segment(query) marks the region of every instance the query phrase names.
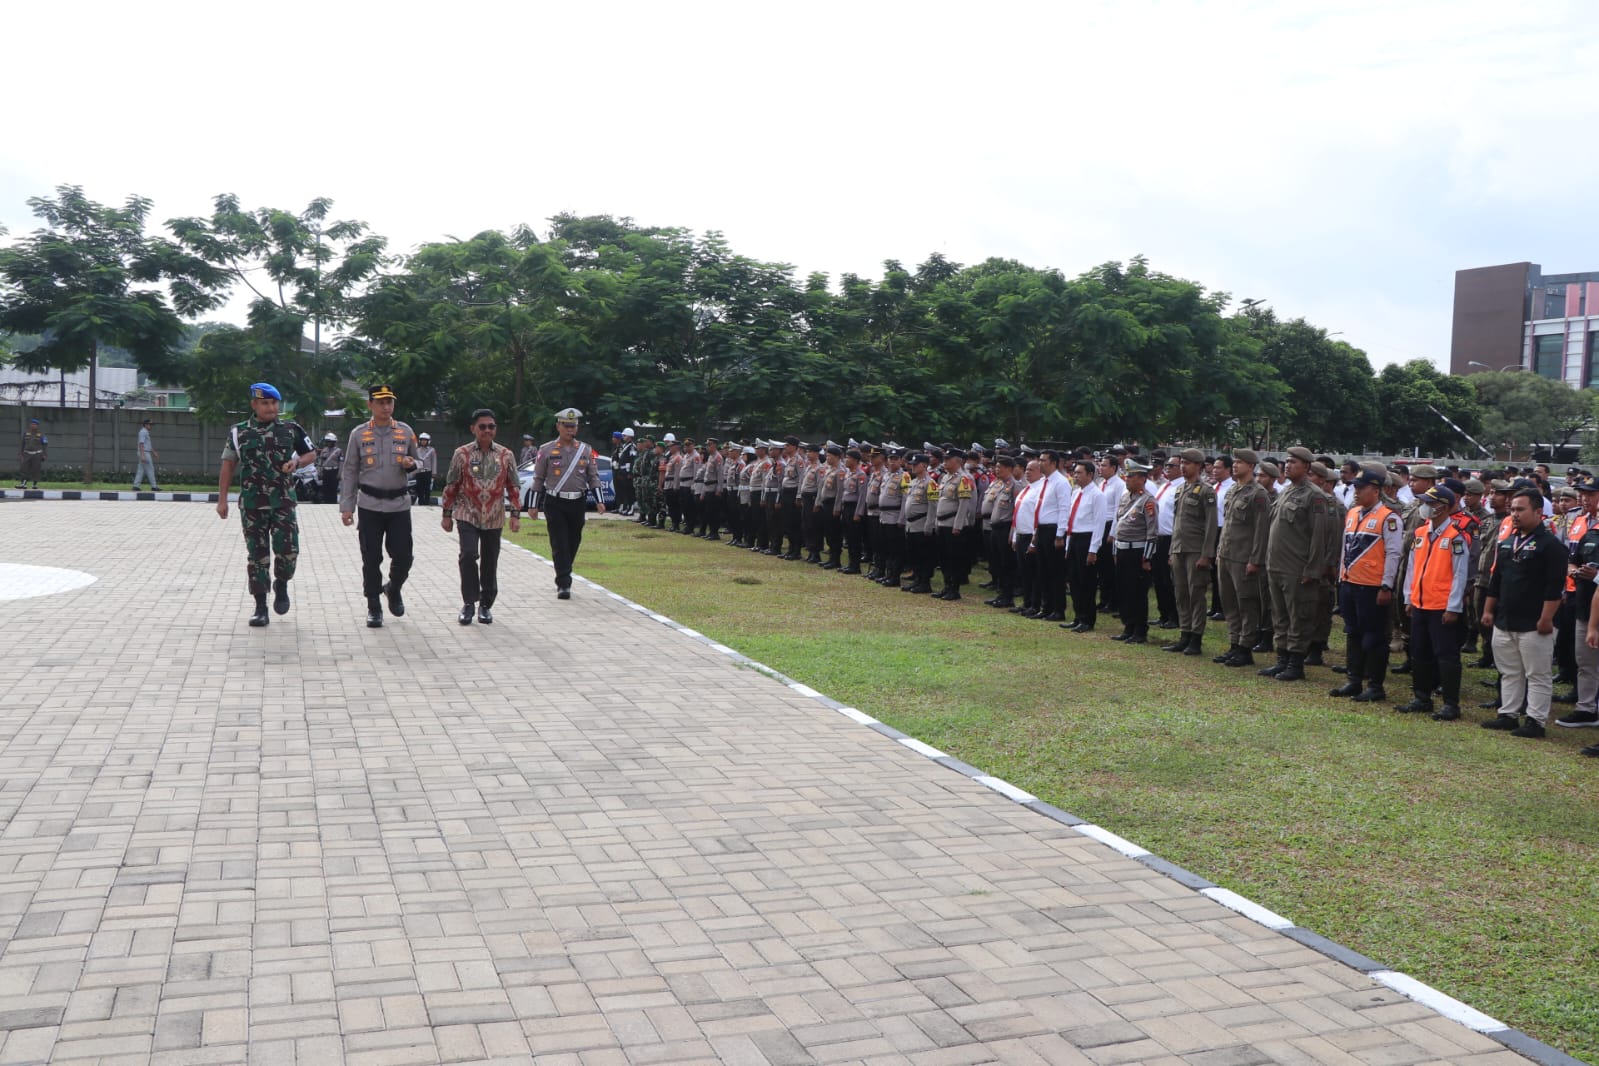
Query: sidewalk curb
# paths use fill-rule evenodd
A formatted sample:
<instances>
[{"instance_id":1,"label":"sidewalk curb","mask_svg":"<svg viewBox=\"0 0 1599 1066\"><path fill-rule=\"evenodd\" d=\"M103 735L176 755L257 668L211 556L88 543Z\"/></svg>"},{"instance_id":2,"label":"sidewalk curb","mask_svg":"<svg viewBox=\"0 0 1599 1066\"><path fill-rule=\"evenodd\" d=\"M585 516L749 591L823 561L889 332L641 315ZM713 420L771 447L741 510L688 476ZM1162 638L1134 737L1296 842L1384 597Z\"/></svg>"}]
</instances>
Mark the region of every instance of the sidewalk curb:
<instances>
[{"instance_id":1,"label":"sidewalk curb","mask_svg":"<svg viewBox=\"0 0 1599 1066\"><path fill-rule=\"evenodd\" d=\"M1583 1062L1401 972L1390 969L1364 955L1303 927L1232 891L1219 886L1103 828L1046 803L1017 786L987 774L853 708L843 704L664 615L612 591L574 572L574 580L645 616L728 657L733 663L756 670L800 694L1021 805L1103 844L1267 928L1371 977L1376 982L1544 1066L1590 1066ZM549 566L551 560L521 545L514 546Z\"/></svg>"}]
</instances>

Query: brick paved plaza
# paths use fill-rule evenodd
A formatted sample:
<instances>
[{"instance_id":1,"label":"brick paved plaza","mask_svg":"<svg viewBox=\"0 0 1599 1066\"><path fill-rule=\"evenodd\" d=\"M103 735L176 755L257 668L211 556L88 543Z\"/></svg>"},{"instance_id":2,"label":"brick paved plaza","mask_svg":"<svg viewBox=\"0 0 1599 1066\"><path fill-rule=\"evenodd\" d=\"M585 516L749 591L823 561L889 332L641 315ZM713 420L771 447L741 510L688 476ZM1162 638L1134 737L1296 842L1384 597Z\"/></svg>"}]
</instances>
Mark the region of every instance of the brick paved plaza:
<instances>
[{"instance_id":1,"label":"brick paved plaza","mask_svg":"<svg viewBox=\"0 0 1599 1066\"><path fill-rule=\"evenodd\" d=\"M548 566L523 551L505 554L494 626L456 626L455 541L421 511L407 616L364 629L356 538L330 507L302 507L302 557L292 614L250 630L240 527L202 503L0 503L0 562L87 571L94 583L0 606L0 1063L778 1063L1319 1063L1524 1062L1504 1046L1261 924L580 583L571 602L556 602ZM641 667L626 650L648 648L654 665Z\"/></svg>"}]
</instances>

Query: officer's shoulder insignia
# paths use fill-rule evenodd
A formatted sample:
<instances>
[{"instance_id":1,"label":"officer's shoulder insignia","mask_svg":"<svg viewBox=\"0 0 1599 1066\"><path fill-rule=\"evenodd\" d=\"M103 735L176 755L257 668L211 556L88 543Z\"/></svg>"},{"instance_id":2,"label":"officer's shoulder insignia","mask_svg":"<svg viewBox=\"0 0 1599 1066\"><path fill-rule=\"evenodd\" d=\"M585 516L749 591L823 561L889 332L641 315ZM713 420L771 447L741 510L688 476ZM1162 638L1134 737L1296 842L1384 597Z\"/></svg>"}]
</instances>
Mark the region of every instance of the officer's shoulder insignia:
<instances>
[{"instance_id":1,"label":"officer's shoulder insignia","mask_svg":"<svg viewBox=\"0 0 1599 1066\"><path fill-rule=\"evenodd\" d=\"M1156 517L1158 509L1156 505L1152 500L1147 500L1144 505L1144 510L1147 517Z\"/></svg>"},{"instance_id":2,"label":"officer's shoulder insignia","mask_svg":"<svg viewBox=\"0 0 1599 1066\"><path fill-rule=\"evenodd\" d=\"M1311 498L1311 509L1314 511L1327 511L1327 505L1326 497L1318 493Z\"/></svg>"},{"instance_id":3,"label":"officer's shoulder insignia","mask_svg":"<svg viewBox=\"0 0 1599 1066\"><path fill-rule=\"evenodd\" d=\"M1253 507L1257 510L1264 510L1268 505L1268 500L1264 492L1253 496Z\"/></svg>"}]
</instances>

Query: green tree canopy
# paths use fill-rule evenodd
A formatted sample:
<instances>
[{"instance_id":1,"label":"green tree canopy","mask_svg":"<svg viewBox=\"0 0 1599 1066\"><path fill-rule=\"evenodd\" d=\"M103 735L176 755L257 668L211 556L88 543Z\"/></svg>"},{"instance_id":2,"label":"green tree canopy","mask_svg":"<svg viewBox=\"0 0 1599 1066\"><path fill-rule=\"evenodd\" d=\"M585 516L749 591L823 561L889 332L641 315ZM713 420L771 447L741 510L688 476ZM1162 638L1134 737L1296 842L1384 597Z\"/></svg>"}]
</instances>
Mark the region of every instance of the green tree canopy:
<instances>
[{"instance_id":1,"label":"green tree canopy","mask_svg":"<svg viewBox=\"0 0 1599 1066\"><path fill-rule=\"evenodd\" d=\"M1593 416L1595 394L1572 389L1563 382L1531 373L1477 373L1469 378L1482 409L1480 441L1490 447L1506 447L1514 454L1535 443L1561 445L1569 443Z\"/></svg>"}]
</instances>

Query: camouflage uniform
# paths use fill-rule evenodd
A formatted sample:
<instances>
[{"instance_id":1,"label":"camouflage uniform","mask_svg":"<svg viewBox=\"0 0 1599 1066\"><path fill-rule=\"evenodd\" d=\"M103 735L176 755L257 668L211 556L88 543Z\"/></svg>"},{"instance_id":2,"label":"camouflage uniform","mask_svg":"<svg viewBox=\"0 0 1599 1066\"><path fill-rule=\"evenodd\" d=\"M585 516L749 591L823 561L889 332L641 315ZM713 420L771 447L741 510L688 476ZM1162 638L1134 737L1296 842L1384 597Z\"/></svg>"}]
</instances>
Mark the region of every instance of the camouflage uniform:
<instances>
[{"instance_id":1,"label":"camouflage uniform","mask_svg":"<svg viewBox=\"0 0 1599 1066\"><path fill-rule=\"evenodd\" d=\"M657 508L657 473L660 457L654 454L653 447L640 450L633 468L633 483L638 502L637 509L639 521L644 524L654 524Z\"/></svg>"},{"instance_id":2,"label":"camouflage uniform","mask_svg":"<svg viewBox=\"0 0 1599 1066\"><path fill-rule=\"evenodd\" d=\"M248 582L251 595L266 595L274 572L279 581L287 582L294 576L298 551L298 534L294 475L281 472L282 465L314 450L304 430L296 423L279 420L264 425L252 417L232 427L221 454L222 460L238 462L239 506L248 558Z\"/></svg>"}]
</instances>

